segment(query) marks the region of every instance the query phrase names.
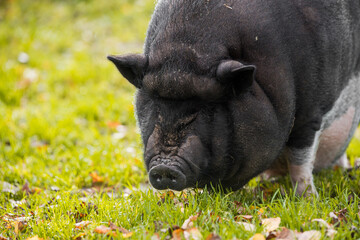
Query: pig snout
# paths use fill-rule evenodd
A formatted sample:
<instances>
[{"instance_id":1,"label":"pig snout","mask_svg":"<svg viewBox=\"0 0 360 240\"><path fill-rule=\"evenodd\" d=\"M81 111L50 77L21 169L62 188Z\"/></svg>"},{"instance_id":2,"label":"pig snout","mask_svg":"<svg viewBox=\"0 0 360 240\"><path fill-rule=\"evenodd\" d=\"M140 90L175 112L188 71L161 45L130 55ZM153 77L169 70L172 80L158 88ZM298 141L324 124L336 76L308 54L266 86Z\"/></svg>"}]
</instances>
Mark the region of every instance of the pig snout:
<instances>
[{"instance_id":1,"label":"pig snout","mask_svg":"<svg viewBox=\"0 0 360 240\"><path fill-rule=\"evenodd\" d=\"M152 167L149 172L149 178L150 182L155 188L160 190L167 189L171 189L179 191L184 189L185 187L186 189L186 177L178 167L173 165L166 165L165 163L169 161L164 161L161 162L165 162L158 165Z\"/></svg>"}]
</instances>

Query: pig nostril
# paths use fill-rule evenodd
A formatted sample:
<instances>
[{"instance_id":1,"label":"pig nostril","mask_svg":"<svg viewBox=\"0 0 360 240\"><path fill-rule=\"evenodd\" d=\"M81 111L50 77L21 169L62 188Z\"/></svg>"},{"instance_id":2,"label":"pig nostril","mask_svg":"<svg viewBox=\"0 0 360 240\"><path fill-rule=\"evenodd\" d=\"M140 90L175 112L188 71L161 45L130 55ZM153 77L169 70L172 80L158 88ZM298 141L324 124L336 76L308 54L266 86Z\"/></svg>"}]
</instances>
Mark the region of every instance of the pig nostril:
<instances>
[{"instance_id":1,"label":"pig nostril","mask_svg":"<svg viewBox=\"0 0 360 240\"><path fill-rule=\"evenodd\" d=\"M158 174L154 174L154 178L155 178L157 182L161 182L162 178L162 176Z\"/></svg>"},{"instance_id":2,"label":"pig nostril","mask_svg":"<svg viewBox=\"0 0 360 240\"><path fill-rule=\"evenodd\" d=\"M176 183L177 181L176 177L172 175L170 175L169 178L173 183Z\"/></svg>"}]
</instances>

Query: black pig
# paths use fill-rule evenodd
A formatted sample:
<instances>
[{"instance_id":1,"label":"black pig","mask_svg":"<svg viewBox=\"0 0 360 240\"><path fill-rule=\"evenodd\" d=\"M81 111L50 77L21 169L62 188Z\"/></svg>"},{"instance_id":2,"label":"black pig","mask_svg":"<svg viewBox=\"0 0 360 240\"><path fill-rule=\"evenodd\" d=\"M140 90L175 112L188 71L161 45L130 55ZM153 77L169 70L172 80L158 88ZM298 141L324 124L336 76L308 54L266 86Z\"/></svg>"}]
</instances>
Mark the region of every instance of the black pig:
<instances>
[{"instance_id":1,"label":"black pig","mask_svg":"<svg viewBox=\"0 0 360 240\"><path fill-rule=\"evenodd\" d=\"M221 184L224 188L239 189L251 179L266 170L273 171L287 170L299 194L317 193L313 183L312 172L338 162L343 163L347 162L345 150L360 120L360 0L296 0L290 1L270 0L160 0L157 5L148 30L143 54L107 57L113 62L124 77L137 88L136 101L136 114L144 145L144 158L151 184L156 188L180 190L191 187L202 187L209 184Z\"/></svg>"}]
</instances>

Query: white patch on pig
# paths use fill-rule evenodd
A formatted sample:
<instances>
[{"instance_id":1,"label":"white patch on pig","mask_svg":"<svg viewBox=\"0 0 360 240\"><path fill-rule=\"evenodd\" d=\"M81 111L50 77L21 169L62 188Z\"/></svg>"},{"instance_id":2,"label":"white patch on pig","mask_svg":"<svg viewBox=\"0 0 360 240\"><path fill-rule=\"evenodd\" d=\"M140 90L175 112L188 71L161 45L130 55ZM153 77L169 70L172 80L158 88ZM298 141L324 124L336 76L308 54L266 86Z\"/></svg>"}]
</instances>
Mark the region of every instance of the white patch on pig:
<instances>
[{"instance_id":1,"label":"white patch on pig","mask_svg":"<svg viewBox=\"0 0 360 240\"><path fill-rule=\"evenodd\" d=\"M292 148L288 148L286 154L288 158L288 162L289 172L292 184L295 189L296 186L296 192L299 196L303 194L306 196L313 194L317 195L317 191L313 182L313 173L314 163L319 142L319 137L322 132L318 131L315 136L314 142L312 146L307 148L302 149ZM300 165L295 163L299 162L304 163Z\"/></svg>"}]
</instances>

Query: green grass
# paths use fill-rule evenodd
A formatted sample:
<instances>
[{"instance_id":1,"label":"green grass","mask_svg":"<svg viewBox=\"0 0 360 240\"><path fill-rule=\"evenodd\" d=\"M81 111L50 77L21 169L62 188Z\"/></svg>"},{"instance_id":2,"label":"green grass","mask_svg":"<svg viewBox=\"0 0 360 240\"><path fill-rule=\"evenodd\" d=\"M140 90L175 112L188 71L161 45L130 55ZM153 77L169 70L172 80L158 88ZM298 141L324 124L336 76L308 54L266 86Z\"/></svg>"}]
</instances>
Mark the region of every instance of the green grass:
<instances>
[{"instance_id":1,"label":"green grass","mask_svg":"<svg viewBox=\"0 0 360 240\"><path fill-rule=\"evenodd\" d=\"M133 232L132 239L151 239L157 232L162 240L169 236L167 229L176 225L180 227L189 216L201 213L194 223L205 239L210 233L216 233L224 239L247 239L253 236L254 232L245 231L234 219L237 215L255 215L251 221L257 226L255 232L261 232L260 217L281 217L281 226L300 231L316 229L325 234L325 229L310 220L320 218L330 223L329 213L347 209L346 218L336 228L335 239L360 238L360 231L350 230L352 226L359 227L360 169L347 172L338 169L323 171L315 176L315 182L320 194L319 198L312 201L294 196L289 179L285 177L278 182L262 182L255 178L244 190L227 194L219 192L205 191L177 193L177 197L163 199L160 194L149 190L137 190L148 187L146 173L142 161L141 142L136 128L132 103L134 88L123 79L106 59L107 54L133 52L141 52L146 30L154 5L154 0L95 1L91 0L66 1L46 0L33 1L19 0L0 0L0 208L0 236L22 239L37 235L47 239L71 239L83 233L85 239L111 238L94 232L95 228L110 221ZM10 214L29 217L25 228L16 233L14 226L4 220ZM360 156L360 133L352 142L348 151L351 161ZM4 181L19 189L27 183L35 193L27 193L18 189L10 193L8 187L3 186ZM82 230L75 230L75 222L86 220L93 222ZM126 136L117 137L116 125L126 126ZM29 56L28 63L19 63L18 58L22 52ZM91 176L95 171L102 178L95 182ZM240 211L237 202L241 203L242 211ZM259 209L265 212L259 217ZM122 238L120 233L116 238Z\"/></svg>"}]
</instances>

